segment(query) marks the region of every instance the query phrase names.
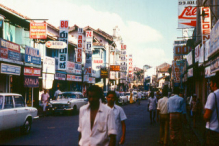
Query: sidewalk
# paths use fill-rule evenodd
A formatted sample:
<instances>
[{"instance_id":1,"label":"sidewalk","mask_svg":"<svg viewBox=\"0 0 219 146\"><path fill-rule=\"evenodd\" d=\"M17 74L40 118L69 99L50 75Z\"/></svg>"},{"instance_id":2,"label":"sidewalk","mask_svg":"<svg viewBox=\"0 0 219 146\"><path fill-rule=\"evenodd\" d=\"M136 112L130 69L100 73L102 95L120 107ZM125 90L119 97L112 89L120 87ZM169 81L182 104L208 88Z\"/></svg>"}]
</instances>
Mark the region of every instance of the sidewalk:
<instances>
[{"instance_id":1,"label":"sidewalk","mask_svg":"<svg viewBox=\"0 0 219 146\"><path fill-rule=\"evenodd\" d=\"M201 145L202 146L204 145L204 141L205 127L205 121L203 119L203 115L201 115L197 116L196 123L196 128L193 127L193 123L192 118L190 115L189 116L187 111L187 115L188 123L191 129L194 133L198 139Z\"/></svg>"}]
</instances>

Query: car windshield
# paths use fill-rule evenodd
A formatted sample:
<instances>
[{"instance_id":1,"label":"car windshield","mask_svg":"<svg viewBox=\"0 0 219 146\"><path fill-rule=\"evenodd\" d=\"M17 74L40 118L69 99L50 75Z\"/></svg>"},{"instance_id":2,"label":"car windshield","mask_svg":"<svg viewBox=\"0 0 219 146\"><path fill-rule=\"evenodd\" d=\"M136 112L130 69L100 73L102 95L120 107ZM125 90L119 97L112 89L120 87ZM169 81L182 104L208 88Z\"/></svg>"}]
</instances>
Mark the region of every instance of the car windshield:
<instances>
[{"instance_id":1,"label":"car windshield","mask_svg":"<svg viewBox=\"0 0 219 146\"><path fill-rule=\"evenodd\" d=\"M66 99L71 98L76 98L77 97L76 94L70 93L61 93L63 94L59 94L58 97L60 99L64 99L62 98Z\"/></svg>"},{"instance_id":2,"label":"car windshield","mask_svg":"<svg viewBox=\"0 0 219 146\"><path fill-rule=\"evenodd\" d=\"M126 95L130 95L130 93L126 93Z\"/></svg>"},{"instance_id":3,"label":"car windshield","mask_svg":"<svg viewBox=\"0 0 219 146\"><path fill-rule=\"evenodd\" d=\"M133 92L133 94L137 94L137 92Z\"/></svg>"},{"instance_id":4,"label":"car windshield","mask_svg":"<svg viewBox=\"0 0 219 146\"><path fill-rule=\"evenodd\" d=\"M120 93L120 96L124 96L124 93Z\"/></svg>"}]
</instances>

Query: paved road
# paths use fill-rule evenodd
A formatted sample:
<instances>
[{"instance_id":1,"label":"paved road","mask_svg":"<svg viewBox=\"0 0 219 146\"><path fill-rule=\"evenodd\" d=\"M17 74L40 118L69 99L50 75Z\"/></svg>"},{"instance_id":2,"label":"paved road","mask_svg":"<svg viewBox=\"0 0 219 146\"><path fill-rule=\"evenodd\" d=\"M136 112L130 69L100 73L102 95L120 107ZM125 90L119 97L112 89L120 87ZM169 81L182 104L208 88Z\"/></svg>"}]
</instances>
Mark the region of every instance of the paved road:
<instances>
[{"instance_id":1,"label":"paved road","mask_svg":"<svg viewBox=\"0 0 219 146\"><path fill-rule=\"evenodd\" d=\"M77 145L78 137L77 126L78 128L78 115L73 116L57 116L45 117L35 120L32 126L32 130L30 134L24 136L19 134L19 130L12 130L1 133L0 144L3 145L43 145ZM159 138L159 124L157 123L150 126L149 114L146 107L148 101L144 100L145 101L141 101L141 105L131 104L123 106L128 118L126 121L127 128L126 141L125 146L158 146L157 142ZM188 133L191 134L191 132Z\"/></svg>"}]
</instances>

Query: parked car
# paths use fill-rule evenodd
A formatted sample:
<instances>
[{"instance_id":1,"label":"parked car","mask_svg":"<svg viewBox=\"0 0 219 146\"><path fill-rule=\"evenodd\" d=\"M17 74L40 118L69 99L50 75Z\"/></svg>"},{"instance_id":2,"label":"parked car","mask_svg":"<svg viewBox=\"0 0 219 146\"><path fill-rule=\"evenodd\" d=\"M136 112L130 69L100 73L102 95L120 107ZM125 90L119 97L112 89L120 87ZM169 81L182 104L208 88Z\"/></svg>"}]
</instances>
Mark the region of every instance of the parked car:
<instances>
[{"instance_id":1,"label":"parked car","mask_svg":"<svg viewBox=\"0 0 219 146\"><path fill-rule=\"evenodd\" d=\"M81 106L82 106L88 103L88 99L86 98L84 98L83 94L80 92L72 92L68 91L70 92L63 92L60 94L58 96L57 100L51 100L49 103L50 108L49 109L53 112L51 113L56 113L56 112L60 113L69 112L72 114L78 113Z\"/></svg>"},{"instance_id":2,"label":"parked car","mask_svg":"<svg viewBox=\"0 0 219 146\"><path fill-rule=\"evenodd\" d=\"M119 102L121 105L128 104L128 98L125 94L125 92L120 92L119 101Z\"/></svg>"},{"instance_id":3,"label":"parked car","mask_svg":"<svg viewBox=\"0 0 219 146\"><path fill-rule=\"evenodd\" d=\"M27 107L23 98L22 95L13 93L0 93L0 131L7 130L7 129L16 128L20 127L20 130L22 134L27 134L30 132L32 124L34 118L37 118L37 114L38 110L36 108L32 107Z\"/></svg>"}]
</instances>

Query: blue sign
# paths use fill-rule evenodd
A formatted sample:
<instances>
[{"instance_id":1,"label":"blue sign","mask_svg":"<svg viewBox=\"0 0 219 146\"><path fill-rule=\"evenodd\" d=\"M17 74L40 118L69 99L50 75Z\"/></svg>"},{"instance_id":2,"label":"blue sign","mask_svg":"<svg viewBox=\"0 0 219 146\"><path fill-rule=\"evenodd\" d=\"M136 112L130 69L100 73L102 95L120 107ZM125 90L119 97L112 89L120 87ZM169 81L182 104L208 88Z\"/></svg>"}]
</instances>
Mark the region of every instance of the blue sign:
<instances>
[{"instance_id":1,"label":"blue sign","mask_svg":"<svg viewBox=\"0 0 219 146\"><path fill-rule=\"evenodd\" d=\"M39 81L38 77L30 76L24 76L24 87L34 88L35 87L39 87Z\"/></svg>"},{"instance_id":2,"label":"blue sign","mask_svg":"<svg viewBox=\"0 0 219 146\"><path fill-rule=\"evenodd\" d=\"M12 65L1 63L1 73L7 74L20 75L21 69L21 67L19 66Z\"/></svg>"},{"instance_id":3,"label":"blue sign","mask_svg":"<svg viewBox=\"0 0 219 146\"><path fill-rule=\"evenodd\" d=\"M19 53L12 51L8 50L8 59L19 61L21 61L21 58L20 53Z\"/></svg>"},{"instance_id":4,"label":"blue sign","mask_svg":"<svg viewBox=\"0 0 219 146\"><path fill-rule=\"evenodd\" d=\"M26 46L25 49L25 62L28 63L38 64L41 65L41 57L40 53L38 49Z\"/></svg>"}]
</instances>

